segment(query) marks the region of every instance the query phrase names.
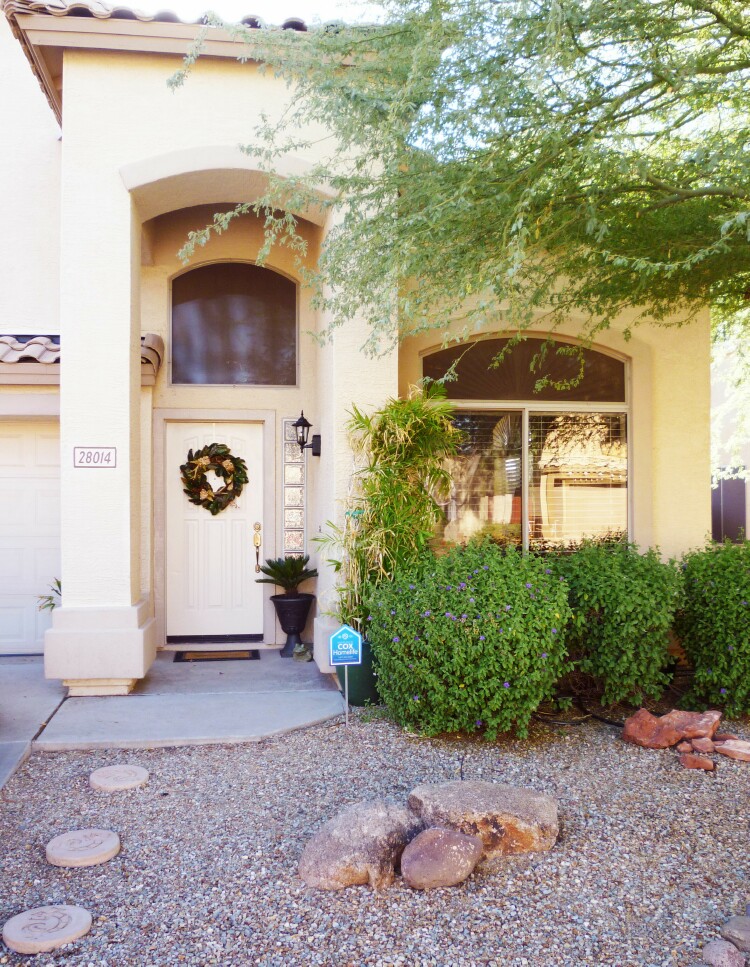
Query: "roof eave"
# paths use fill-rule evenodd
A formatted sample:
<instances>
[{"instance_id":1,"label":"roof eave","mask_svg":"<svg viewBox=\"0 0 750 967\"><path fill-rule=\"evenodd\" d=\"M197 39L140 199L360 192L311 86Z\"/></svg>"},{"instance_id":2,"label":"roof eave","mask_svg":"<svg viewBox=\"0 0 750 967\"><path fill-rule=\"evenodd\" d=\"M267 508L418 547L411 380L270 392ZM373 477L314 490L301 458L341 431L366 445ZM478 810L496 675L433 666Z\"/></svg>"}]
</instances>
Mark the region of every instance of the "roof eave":
<instances>
[{"instance_id":1,"label":"roof eave","mask_svg":"<svg viewBox=\"0 0 750 967\"><path fill-rule=\"evenodd\" d=\"M46 52L51 49L86 49L168 54L183 57L204 27L199 23L185 23L173 20L127 18L112 16L77 16L74 12L54 13L47 9L33 10L44 5L28 0L4 0L3 7L13 33L20 43L58 122L62 125L62 82L56 83ZM203 56L237 59L240 42L226 30L210 27L202 47Z\"/></svg>"}]
</instances>

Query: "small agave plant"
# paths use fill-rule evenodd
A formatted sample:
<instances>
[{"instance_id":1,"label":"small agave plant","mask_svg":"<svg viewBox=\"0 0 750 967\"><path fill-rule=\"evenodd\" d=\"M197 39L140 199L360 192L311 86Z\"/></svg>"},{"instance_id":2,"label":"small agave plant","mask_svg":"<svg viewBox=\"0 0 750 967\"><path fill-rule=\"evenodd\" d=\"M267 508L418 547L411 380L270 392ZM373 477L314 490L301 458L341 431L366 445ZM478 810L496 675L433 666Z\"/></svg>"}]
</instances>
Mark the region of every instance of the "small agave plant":
<instances>
[{"instance_id":1,"label":"small agave plant","mask_svg":"<svg viewBox=\"0 0 750 967\"><path fill-rule=\"evenodd\" d=\"M267 577L255 579L257 583L271 584L283 588L285 595L289 596L298 594L299 585L307 580L318 576L317 569L307 567L309 560L309 554L302 557L281 557L274 559L267 559L260 569Z\"/></svg>"}]
</instances>

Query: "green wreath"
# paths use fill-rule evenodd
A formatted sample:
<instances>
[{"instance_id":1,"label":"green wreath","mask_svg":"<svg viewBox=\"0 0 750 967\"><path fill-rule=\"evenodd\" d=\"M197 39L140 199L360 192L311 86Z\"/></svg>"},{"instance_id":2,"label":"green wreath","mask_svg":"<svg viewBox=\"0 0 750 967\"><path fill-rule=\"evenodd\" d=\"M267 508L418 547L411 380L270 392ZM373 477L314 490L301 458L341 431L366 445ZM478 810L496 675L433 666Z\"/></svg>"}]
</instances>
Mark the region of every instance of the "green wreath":
<instances>
[{"instance_id":1,"label":"green wreath","mask_svg":"<svg viewBox=\"0 0 750 967\"><path fill-rule=\"evenodd\" d=\"M184 491L191 503L205 508L214 516L223 510L242 493L242 489L248 481L247 466L242 459L234 456L225 444L213 443L195 451L189 450L186 463L180 467ZM205 475L209 469L225 481L224 485L214 492Z\"/></svg>"}]
</instances>

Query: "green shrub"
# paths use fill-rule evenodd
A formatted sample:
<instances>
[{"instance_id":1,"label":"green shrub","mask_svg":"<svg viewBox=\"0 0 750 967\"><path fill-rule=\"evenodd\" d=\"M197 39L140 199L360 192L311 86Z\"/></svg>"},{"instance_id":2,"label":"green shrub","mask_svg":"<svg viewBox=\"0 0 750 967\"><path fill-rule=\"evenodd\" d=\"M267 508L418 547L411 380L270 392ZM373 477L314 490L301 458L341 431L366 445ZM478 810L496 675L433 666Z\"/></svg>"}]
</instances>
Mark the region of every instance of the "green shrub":
<instances>
[{"instance_id":1,"label":"green shrub","mask_svg":"<svg viewBox=\"0 0 750 967\"><path fill-rule=\"evenodd\" d=\"M546 559L555 572L564 577L570 589L569 599L573 614L568 634L568 648L577 670L592 678L604 705L626 700L640 703L644 696L658 697L669 682L667 671L671 658L668 652L669 634L676 609L681 604L682 582L680 570L674 562L664 563L655 549L641 554L635 545L624 542L585 542L570 553L547 554Z\"/></svg>"},{"instance_id":2,"label":"green shrub","mask_svg":"<svg viewBox=\"0 0 750 967\"><path fill-rule=\"evenodd\" d=\"M552 696L557 681L567 669L564 637L569 614L566 583L553 575L543 560L482 542L454 548L440 558L426 553L416 565L398 570L393 579L374 588L369 599L368 635L372 643L380 694L399 725L427 734L483 731L488 738L512 729L524 737L532 714L544 700Z\"/></svg>"},{"instance_id":3,"label":"green shrub","mask_svg":"<svg viewBox=\"0 0 750 967\"><path fill-rule=\"evenodd\" d=\"M685 603L676 623L676 630L694 670L694 681L689 700L723 707L729 715L750 714L750 542L739 544L710 545L705 549L689 553L683 559L685 583Z\"/></svg>"}]
</instances>

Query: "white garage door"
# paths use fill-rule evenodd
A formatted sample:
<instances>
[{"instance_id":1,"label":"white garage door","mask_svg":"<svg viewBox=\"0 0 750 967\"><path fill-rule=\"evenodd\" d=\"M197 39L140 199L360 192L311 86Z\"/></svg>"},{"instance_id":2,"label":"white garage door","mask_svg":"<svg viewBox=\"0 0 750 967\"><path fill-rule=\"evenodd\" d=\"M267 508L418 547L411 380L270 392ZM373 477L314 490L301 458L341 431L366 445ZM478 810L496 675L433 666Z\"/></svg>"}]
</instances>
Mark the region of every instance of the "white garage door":
<instances>
[{"instance_id":1,"label":"white garage door","mask_svg":"<svg viewBox=\"0 0 750 967\"><path fill-rule=\"evenodd\" d=\"M43 635L50 622L49 613L37 611L37 596L47 592L54 578L60 576L59 523L59 432L57 423L17 422L0 422L0 654L42 653Z\"/></svg>"}]
</instances>

